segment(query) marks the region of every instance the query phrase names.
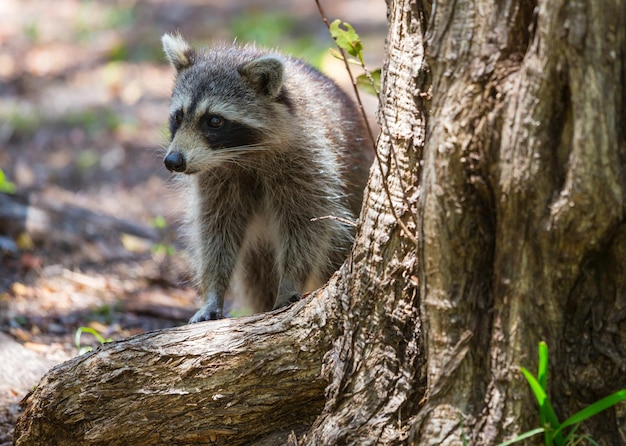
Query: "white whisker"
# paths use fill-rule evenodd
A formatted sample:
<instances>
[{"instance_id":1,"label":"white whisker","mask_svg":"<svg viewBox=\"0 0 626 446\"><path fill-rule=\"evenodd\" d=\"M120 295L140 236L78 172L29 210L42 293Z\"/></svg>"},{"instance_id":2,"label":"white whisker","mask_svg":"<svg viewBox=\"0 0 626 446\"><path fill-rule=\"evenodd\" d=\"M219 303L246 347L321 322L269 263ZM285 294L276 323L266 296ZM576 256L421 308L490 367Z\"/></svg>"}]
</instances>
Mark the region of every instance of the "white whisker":
<instances>
[{"instance_id":1,"label":"white whisker","mask_svg":"<svg viewBox=\"0 0 626 446\"><path fill-rule=\"evenodd\" d=\"M217 149L217 151L222 152L230 153L235 152L249 152L264 151L268 151L271 149L263 144L253 144L249 145L237 146Z\"/></svg>"},{"instance_id":2,"label":"white whisker","mask_svg":"<svg viewBox=\"0 0 626 446\"><path fill-rule=\"evenodd\" d=\"M217 163L231 163L244 168L259 167L265 164L264 162L253 155L271 150L271 148L261 144L252 144L248 145L231 147L216 149L213 155L213 161Z\"/></svg>"}]
</instances>

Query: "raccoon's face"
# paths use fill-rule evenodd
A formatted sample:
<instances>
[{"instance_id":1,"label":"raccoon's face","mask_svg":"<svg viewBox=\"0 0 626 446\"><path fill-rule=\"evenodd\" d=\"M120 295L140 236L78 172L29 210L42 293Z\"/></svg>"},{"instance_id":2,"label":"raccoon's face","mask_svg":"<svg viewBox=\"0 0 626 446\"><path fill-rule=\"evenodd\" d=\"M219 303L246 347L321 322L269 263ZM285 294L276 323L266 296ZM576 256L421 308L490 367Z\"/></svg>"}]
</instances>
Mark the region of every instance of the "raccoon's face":
<instances>
[{"instance_id":1,"label":"raccoon's face","mask_svg":"<svg viewBox=\"0 0 626 446\"><path fill-rule=\"evenodd\" d=\"M283 86L284 63L280 57L263 54L251 48L220 47L206 52L195 51L182 37L165 34L162 39L166 55L177 72L169 119L169 126L172 140L163 163L169 170L189 174L201 172L223 163L234 162L242 165L249 159L280 145L280 139L286 135L276 123L288 121L289 105Z\"/></svg>"}]
</instances>

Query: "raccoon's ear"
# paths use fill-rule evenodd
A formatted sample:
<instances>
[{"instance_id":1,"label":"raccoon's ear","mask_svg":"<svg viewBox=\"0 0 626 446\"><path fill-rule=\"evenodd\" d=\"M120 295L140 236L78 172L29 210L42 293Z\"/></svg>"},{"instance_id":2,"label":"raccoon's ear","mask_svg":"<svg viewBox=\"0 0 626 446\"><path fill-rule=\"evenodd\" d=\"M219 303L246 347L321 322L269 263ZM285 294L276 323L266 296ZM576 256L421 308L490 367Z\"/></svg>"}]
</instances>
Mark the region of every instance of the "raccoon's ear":
<instances>
[{"instance_id":1,"label":"raccoon's ear","mask_svg":"<svg viewBox=\"0 0 626 446\"><path fill-rule=\"evenodd\" d=\"M194 64L195 55L195 51L180 34L164 34L162 38L163 49L170 63L175 68L177 72L189 67Z\"/></svg>"},{"instance_id":2,"label":"raccoon's ear","mask_svg":"<svg viewBox=\"0 0 626 446\"><path fill-rule=\"evenodd\" d=\"M238 67L238 71L242 78L253 88L258 92L273 97L277 97L281 90L283 82L284 64L283 59L277 56L271 55L261 57L247 63L243 64Z\"/></svg>"}]
</instances>

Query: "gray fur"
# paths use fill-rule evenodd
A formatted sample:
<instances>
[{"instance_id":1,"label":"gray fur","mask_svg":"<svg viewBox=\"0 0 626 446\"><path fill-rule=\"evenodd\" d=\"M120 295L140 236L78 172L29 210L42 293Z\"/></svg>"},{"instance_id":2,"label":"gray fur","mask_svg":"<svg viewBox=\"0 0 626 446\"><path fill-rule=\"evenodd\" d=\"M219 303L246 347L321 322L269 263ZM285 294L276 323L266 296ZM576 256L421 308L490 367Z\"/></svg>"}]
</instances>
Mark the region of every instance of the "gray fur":
<instances>
[{"instance_id":1,"label":"gray fur","mask_svg":"<svg viewBox=\"0 0 626 446\"><path fill-rule=\"evenodd\" d=\"M179 35L163 37L165 53L177 72L171 107L172 141L165 156L168 169L187 174L191 188L188 221L189 238L199 291L205 297L205 303L189 322L222 318L225 293L232 287L247 295L257 312L284 306L300 298L306 284L320 286L344 260L352 240L351 227L334 218L311 221L316 218L330 216L354 220L358 212L371 158L370 144L358 111L352 102L333 82L303 62L250 46L218 46L207 50L192 49Z\"/></svg>"}]
</instances>

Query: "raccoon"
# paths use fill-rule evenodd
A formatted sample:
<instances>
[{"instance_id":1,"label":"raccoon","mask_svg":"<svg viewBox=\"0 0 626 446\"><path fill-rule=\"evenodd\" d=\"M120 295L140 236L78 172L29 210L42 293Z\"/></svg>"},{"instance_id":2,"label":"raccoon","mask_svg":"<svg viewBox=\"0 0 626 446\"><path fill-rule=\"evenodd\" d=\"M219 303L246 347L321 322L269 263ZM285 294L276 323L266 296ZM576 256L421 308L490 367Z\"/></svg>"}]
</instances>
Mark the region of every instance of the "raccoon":
<instances>
[{"instance_id":1,"label":"raccoon","mask_svg":"<svg viewBox=\"0 0 626 446\"><path fill-rule=\"evenodd\" d=\"M372 156L370 140L357 107L335 83L315 69L300 60L251 45L240 46L223 44L210 48L194 49L179 34L165 34L162 39L165 54L176 72L169 119L171 141L163 162L168 170L185 174L191 185L187 224L198 289L205 302L189 323L223 318L224 295L230 290L246 295L255 312L285 306L300 299L303 292L322 285L345 259L352 240L352 228L344 220L354 220L358 214Z\"/></svg>"}]
</instances>

